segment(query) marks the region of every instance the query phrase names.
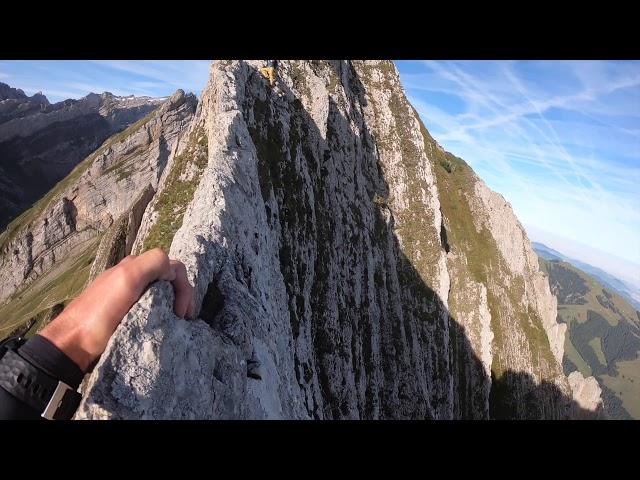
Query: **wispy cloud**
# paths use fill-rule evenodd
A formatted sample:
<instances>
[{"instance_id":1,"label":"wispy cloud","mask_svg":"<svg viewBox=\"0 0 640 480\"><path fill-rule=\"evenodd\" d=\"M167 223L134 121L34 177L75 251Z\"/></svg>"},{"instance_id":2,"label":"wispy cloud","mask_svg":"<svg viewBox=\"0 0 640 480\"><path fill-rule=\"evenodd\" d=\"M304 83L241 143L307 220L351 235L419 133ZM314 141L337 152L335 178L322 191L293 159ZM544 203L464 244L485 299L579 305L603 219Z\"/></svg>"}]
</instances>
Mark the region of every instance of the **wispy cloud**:
<instances>
[{"instance_id":1,"label":"wispy cloud","mask_svg":"<svg viewBox=\"0 0 640 480\"><path fill-rule=\"evenodd\" d=\"M436 139L447 149L467 160L487 183L506 197L524 223L556 233L640 264L640 62L429 62L398 62L404 85L411 100Z\"/></svg>"},{"instance_id":2,"label":"wispy cloud","mask_svg":"<svg viewBox=\"0 0 640 480\"><path fill-rule=\"evenodd\" d=\"M173 85L176 88L194 90L198 95L204 86L202 79L207 78L211 62L206 60L198 61L143 61L115 60L113 61L94 61L91 62L103 68L122 71L143 78L142 82L148 85L152 83L157 84Z\"/></svg>"}]
</instances>

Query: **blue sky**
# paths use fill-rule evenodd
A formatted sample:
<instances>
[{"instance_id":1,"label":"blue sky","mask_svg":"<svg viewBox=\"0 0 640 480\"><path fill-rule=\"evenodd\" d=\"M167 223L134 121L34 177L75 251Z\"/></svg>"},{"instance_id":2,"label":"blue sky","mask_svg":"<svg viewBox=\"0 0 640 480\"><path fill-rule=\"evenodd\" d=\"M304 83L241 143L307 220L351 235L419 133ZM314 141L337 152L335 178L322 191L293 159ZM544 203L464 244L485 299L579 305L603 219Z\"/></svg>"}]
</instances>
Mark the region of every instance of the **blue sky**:
<instances>
[{"instance_id":1,"label":"blue sky","mask_svg":"<svg viewBox=\"0 0 640 480\"><path fill-rule=\"evenodd\" d=\"M598 266L640 285L640 62L478 61L398 61L397 65L408 96L432 134L443 147L466 160L486 183L509 201L532 239L541 241L562 252ZM0 61L0 81L22 89L29 95L41 90L52 101L81 97L90 92L110 91L118 95L168 96L178 88L200 94L208 77L209 61Z\"/></svg>"},{"instance_id":2,"label":"blue sky","mask_svg":"<svg viewBox=\"0 0 640 480\"><path fill-rule=\"evenodd\" d=\"M511 204L532 239L542 241L562 252L609 270L640 285L640 62L512 61L399 61L398 65L406 92L433 136L445 149L465 159L491 188L501 193Z\"/></svg>"}]
</instances>

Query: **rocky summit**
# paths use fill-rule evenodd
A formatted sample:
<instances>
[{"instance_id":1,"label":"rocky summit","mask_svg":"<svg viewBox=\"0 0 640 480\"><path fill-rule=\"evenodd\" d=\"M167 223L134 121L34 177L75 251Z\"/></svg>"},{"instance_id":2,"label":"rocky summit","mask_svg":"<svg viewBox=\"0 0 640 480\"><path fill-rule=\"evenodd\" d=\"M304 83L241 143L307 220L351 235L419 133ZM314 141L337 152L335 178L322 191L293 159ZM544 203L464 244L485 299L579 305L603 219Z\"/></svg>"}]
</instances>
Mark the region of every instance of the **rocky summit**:
<instances>
[{"instance_id":1,"label":"rocky summit","mask_svg":"<svg viewBox=\"0 0 640 480\"><path fill-rule=\"evenodd\" d=\"M161 106L144 125L124 131L86 159L40 203L30 217L13 223L1 238L2 306L13 327L26 325L31 334L48 321L85 282L129 253L160 247L185 264L196 292L197 318L183 321L172 313L173 291L167 281L154 283L127 314L92 373L85 380L77 419L377 419L600 418L604 413L596 379L562 371L566 325L557 322L557 302L524 230L505 199L489 189L463 160L447 152L432 138L404 94L396 68L391 61L279 61L275 86L258 72L264 61L215 61L200 101L179 92ZM80 279L54 299L51 292L72 271Z\"/></svg>"}]
</instances>

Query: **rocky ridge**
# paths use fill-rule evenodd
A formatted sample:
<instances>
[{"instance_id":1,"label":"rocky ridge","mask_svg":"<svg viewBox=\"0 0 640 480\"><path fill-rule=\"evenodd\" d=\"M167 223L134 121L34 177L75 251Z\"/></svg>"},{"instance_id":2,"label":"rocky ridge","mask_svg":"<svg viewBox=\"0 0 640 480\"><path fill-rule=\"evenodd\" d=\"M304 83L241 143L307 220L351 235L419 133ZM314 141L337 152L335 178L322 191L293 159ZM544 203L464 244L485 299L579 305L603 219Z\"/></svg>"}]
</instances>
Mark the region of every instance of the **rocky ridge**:
<instances>
[{"instance_id":1,"label":"rocky ridge","mask_svg":"<svg viewBox=\"0 0 640 480\"><path fill-rule=\"evenodd\" d=\"M580 414L593 417L591 398L600 395L588 379L564 376L561 366L565 329L556 322L556 302L523 230L506 201L484 185L464 161L446 152L431 138L406 98L392 62L282 61L278 68L278 83L273 90L257 71L261 61L221 61L215 63L192 124L169 160L133 245L134 252L160 245L185 264L197 294L198 320L186 321L173 316L171 287L162 282L151 287L124 319L90 378L77 418L566 418Z\"/></svg>"}]
</instances>

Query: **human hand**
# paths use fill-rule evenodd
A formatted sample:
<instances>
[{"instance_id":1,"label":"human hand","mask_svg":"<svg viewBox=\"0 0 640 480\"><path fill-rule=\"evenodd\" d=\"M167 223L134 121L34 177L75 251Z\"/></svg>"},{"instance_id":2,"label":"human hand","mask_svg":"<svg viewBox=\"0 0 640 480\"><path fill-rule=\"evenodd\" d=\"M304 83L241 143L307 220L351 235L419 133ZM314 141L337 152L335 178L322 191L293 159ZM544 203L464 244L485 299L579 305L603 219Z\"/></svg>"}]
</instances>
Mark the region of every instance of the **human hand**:
<instances>
[{"instance_id":1,"label":"human hand","mask_svg":"<svg viewBox=\"0 0 640 480\"><path fill-rule=\"evenodd\" d=\"M86 372L105 349L109 339L118 325L149 284L157 280L167 280L172 282L175 292L174 313L181 317L194 315L193 288L188 280L185 266L180 261L171 260L161 249L157 248L136 256L131 255L125 258L118 264L102 273L50 323L39 333L50 341L76 363L82 371Z\"/></svg>"}]
</instances>

